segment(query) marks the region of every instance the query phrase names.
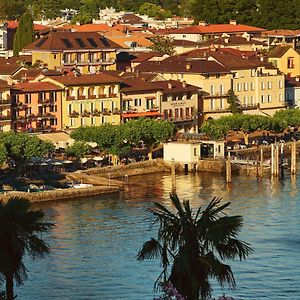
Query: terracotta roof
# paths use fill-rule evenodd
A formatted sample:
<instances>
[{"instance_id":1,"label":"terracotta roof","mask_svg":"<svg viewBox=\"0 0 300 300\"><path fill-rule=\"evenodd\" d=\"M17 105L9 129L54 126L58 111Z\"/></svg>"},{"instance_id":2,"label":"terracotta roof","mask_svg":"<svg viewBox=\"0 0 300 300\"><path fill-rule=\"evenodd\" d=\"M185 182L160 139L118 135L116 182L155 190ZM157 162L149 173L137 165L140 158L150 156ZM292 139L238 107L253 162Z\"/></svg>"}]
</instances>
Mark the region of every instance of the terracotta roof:
<instances>
[{"instance_id":1,"label":"terracotta roof","mask_svg":"<svg viewBox=\"0 0 300 300\"><path fill-rule=\"evenodd\" d=\"M0 59L0 63L4 62L5 63L16 64L18 62L22 62L30 65L32 62L32 55L20 55L18 56L13 56L6 59L7 58L1 57Z\"/></svg>"},{"instance_id":2,"label":"terracotta roof","mask_svg":"<svg viewBox=\"0 0 300 300\"><path fill-rule=\"evenodd\" d=\"M261 32L265 30L265 29L260 28L241 24L210 24L206 25L194 25L182 28L167 31L170 33L175 34L207 34L222 33L226 33L247 32Z\"/></svg>"},{"instance_id":3,"label":"terracotta roof","mask_svg":"<svg viewBox=\"0 0 300 300\"><path fill-rule=\"evenodd\" d=\"M20 65L14 63L10 64L8 63L4 64L0 63L0 75L12 75L18 70L22 68Z\"/></svg>"},{"instance_id":4,"label":"terracotta roof","mask_svg":"<svg viewBox=\"0 0 300 300\"><path fill-rule=\"evenodd\" d=\"M142 62L147 61L152 58L155 57L161 57L165 54L161 52L154 52L150 51L152 52L136 52L132 53L132 54L137 57L133 59L133 62Z\"/></svg>"},{"instance_id":5,"label":"terracotta roof","mask_svg":"<svg viewBox=\"0 0 300 300\"><path fill-rule=\"evenodd\" d=\"M276 30L271 30L263 32L262 35L272 37L283 37L281 36L293 37L300 36L300 30L294 30L278 29L274 29Z\"/></svg>"},{"instance_id":6,"label":"terracotta roof","mask_svg":"<svg viewBox=\"0 0 300 300\"><path fill-rule=\"evenodd\" d=\"M299 77L295 78L297 77L288 77L290 78L286 78L285 85L287 87L300 87L300 79Z\"/></svg>"},{"instance_id":7,"label":"terracotta roof","mask_svg":"<svg viewBox=\"0 0 300 300\"><path fill-rule=\"evenodd\" d=\"M161 116L161 113L156 111L152 111L147 112L143 112L129 113L122 113L122 117L125 118L130 118L147 117L153 117L157 116L157 117Z\"/></svg>"},{"instance_id":8,"label":"terracotta roof","mask_svg":"<svg viewBox=\"0 0 300 300\"><path fill-rule=\"evenodd\" d=\"M277 46L277 47L270 51L269 56L269 58L281 58L288 50L292 48L291 46Z\"/></svg>"},{"instance_id":9,"label":"terracotta roof","mask_svg":"<svg viewBox=\"0 0 300 300\"><path fill-rule=\"evenodd\" d=\"M150 84L160 89L165 93L178 93L176 92L199 91L200 89L200 88L196 86L188 84L184 87L182 82L174 80L170 80L166 81L159 81L151 82ZM171 89L170 87L171 84Z\"/></svg>"},{"instance_id":10,"label":"terracotta roof","mask_svg":"<svg viewBox=\"0 0 300 300\"><path fill-rule=\"evenodd\" d=\"M161 61L147 61L142 63L136 67L135 66L135 71L144 72L154 72L161 73L159 72L180 73L208 74L225 73L230 73L230 70L226 68L219 63L215 61L209 61L205 59L188 60L186 57L178 56L172 56Z\"/></svg>"},{"instance_id":11,"label":"terracotta roof","mask_svg":"<svg viewBox=\"0 0 300 300\"><path fill-rule=\"evenodd\" d=\"M139 78L122 78L121 91L121 92L125 94L129 94L143 92L155 92L160 89L159 87L150 83L146 82L143 80Z\"/></svg>"},{"instance_id":12,"label":"terracotta roof","mask_svg":"<svg viewBox=\"0 0 300 300\"><path fill-rule=\"evenodd\" d=\"M125 13L120 19L122 21L127 24L137 24L144 23L142 18L138 16L133 13L127 12L129 13Z\"/></svg>"},{"instance_id":13,"label":"terracotta roof","mask_svg":"<svg viewBox=\"0 0 300 300\"><path fill-rule=\"evenodd\" d=\"M62 88L54 84L47 82L27 82L23 83L19 83L13 86L12 90L17 93L37 92L52 91L60 91L63 89Z\"/></svg>"},{"instance_id":14,"label":"terracotta roof","mask_svg":"<svg viewBox=\"0 0 300 300\"><path fill-rule=\"evenodd\" d=\"M74 25L70 26L69 24L68 28L73 28L71 29L77 32L103 32L110 29L111 28L109 25L105 24L85 24L81 25Z\"/></svg>"},{"instance_id":15,"label":"terracotta roof","mask_svg":"<svg viewBox=\"0 0 300 300\"><path fill-rule=\"evenodd\" d=\"M256 52L248 51L242 51L235 49L230 48L226 48L212 49L209 48L205 49L196 49L189 52L181 55L182 56L186 56L186 58L208 58L210 57L221 64L225 67L230 70L255 68L259 66L270 68L274 69L274 66L273 66L267 62L259 60L256 56Z\"/></svg>"},{"instance_id":16,"label":"terracotta roof","mask_svg":"<svg viewBox=\"0 0 300 300\"><path fill-rule=\"evenodd\" d=\"M7 21L7 27L10 29L17 29L18 25L18 21L14 20L11 20ZM34 24L34 29L35 31L39 31L49 28L49 26L42 25L38 24Z\"/></svg>"},{"instance_id":17,"label":"terracotta roof","mask_svg":"<svg viewBox=\"0 0 300 300\"><path fill-rule=\"evenodd\" d=\"M187 40L176 40L178 39L172 41L174 42L172 43L174 46L181 47L194 47L198 45L198 43L196 42L191 41Z\"/></svg>"},{"instance_id":18,"label":"terracotta roof","mask_svg":"<svg viewBox=\"0 0 300 300\"><path fill-rule=\"evenodd\" d=\"M30 69L22 70L17 73L12 77L13 79L18 81L25 80L32 80L38 76L42 71L42 69L36 68L28 68Z\"/></svg>"},{"instance_id":19,"label":"terracotta roof","mask_svg":"<svg viewBox=\"0 0 300 300\"><path fill-rule=\"evenodd\" d=\"M153 43L146 38L145 37L137 36L128 36L120 37L110 36L109 39L114 42L121 46L123 48L129 48L127 49L138 47L149 47L153 45Z\"/></svg>"},{"instance_id":20,"label":"terracotta roof","mask_svg":"<svg viewBox=\"0 0 300 300\"><path fill-rule=\"evenodd\" d=\"M41 38L26 46L25 49L32 50L32 51L37 50L60 51L69 50L83 50L87 49L91 50L115 48L120 48L120 46L105 37L101 35L96 32L88 32L90 33L82 32L60 31L51 31L49 34Z\"/></svg>"},{"instance_id":21,"label":"terracotta roof","mask_svg":"<svg viewBox=\"0 0 300 300\"><path fill-rule=\"evenodd\" d=\"M102 73L98 74L94 74L92 75L90 74L85 74L76 76L69 75L71 76L51 76L51 80L52 79L66 86L73 86L94 84L95 85L99 84L112 83L118 83L122 80L118 80L118 78Z\"/></svg>"},{"instance_id":22,"label":"terracotta roof","mask_svg":"<svg viewBox=\"0 0 300 300\"><path fill-rule=\"evenodd\" d=\"M267 46L267 43L253 39L247 40L249 39L239 36L231 35L233 36L227 37L229 38L224 37L220 37L215 39L209 39L209 40L198 43L199 46L221 45L223 46L234 45L254 45L252 44L259 45L263 45Z\"/></svg>"}]
</instances>

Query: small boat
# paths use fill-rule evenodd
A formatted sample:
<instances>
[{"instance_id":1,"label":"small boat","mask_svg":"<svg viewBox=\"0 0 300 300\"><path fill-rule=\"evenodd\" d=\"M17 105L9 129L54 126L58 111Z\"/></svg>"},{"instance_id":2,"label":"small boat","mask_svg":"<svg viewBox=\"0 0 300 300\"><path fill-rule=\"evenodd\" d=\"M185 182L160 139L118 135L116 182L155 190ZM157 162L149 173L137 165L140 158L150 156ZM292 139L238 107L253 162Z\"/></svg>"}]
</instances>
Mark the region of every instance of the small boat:
<instances>
[{"instance_id":1,"label":"small boat","mask_svg":"<svg viewBox=\"0 0 300 300\"><path fill-rule=\"evenodd\" d=\"M93 187L93 185L91 184L77 183L79 184L73 184L73 188L79 189L82 188L86 188Z\"/></svg>"}]
</instances>

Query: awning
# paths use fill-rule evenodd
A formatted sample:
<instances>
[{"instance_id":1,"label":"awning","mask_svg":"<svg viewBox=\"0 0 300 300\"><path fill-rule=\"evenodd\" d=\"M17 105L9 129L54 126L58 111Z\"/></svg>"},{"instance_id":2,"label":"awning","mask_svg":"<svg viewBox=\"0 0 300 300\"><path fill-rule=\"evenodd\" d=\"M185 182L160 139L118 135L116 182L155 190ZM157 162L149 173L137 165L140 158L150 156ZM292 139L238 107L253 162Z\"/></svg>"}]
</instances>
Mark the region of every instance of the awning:
<instances>
[{"instance_id":1,"label":"awning","mask_svg":"<svg viewBox=\"0 0 300 300\"><path fill-rule=\"evenodd\" d=\"M161 116L160 112L155 111L145 112L129 113L123 113L122 116L124 118L130 118L147 117L159 117Z\"/></svg>"}]
</instances>

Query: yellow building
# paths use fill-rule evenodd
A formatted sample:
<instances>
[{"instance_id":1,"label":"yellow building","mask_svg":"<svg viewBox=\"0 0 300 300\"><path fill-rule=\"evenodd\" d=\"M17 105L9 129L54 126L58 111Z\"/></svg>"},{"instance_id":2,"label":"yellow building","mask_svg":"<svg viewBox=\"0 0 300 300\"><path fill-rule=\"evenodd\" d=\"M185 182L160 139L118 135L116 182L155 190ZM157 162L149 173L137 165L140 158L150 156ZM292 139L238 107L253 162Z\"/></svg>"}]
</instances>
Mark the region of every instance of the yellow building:
<instances>
[{"instance_id":1,"label":"yellow building","mask_svg":"<svg viewBox=\"0 0 300 300\"><path fill-rule=\"evenodd\" d=\"M90 75L83 75L75 76L71 75L67 76L57 76L45 77L39 80L51 82L63 88L64 90L62 94L62 129L74 129L83 126L88 126L93 125L98 126L102 124L109 123L115 125L119 124L121 119L120 81L114 77L101 73L100 74Z\"/></svg>"},{"instance_id":2,"label":"yellow building","mask_svg":"<svg viewBox=\"0 0 300 300\"><path fill-rule=\"evenodd\" d=\"M270 62L278 69L289 77L293 77L300 76L300 53L293 49L292 46L286 45L288 46L278 46L270 52L269 57L269 62Z\"/></svg>"},{"instance_id":3,"label":"yellow building","mask_svg":"<svg viewBox=\"0 0 300 300\"><path fill-rule=\"evenodd\" d=\"M199 87L208 94L203 97L203 105L204 119L210 118L218 118L221 116L230 114L229 106L227 101L228 97L228 91L232 89L238 97L241 103L242 107L246 112L256 110L256 113L260 113L272 115L276 110L285 108L284 95L284 75L279 72L275 67L268 63L259 60L254 57L244 57L244 53L235 49L221 48L223 49L197 49L188 53L177 56L171 57L160 62L147 62L142 64L137 67L137 71L154 72L158 73L166 79L177 79Z\"/></svg>"},{"instance_id":4,"label":"yellow building","mask_svg":"<svg viewBox=\"0 0 300 300\"><path fill-rule=\"evenodd\" d=\"M0 132L6 132L11 130L12 118L11 106L10 87L7 83L6 81L0 80Z\"/></svg>"},{"instance_id":5,"label":"yellow building","mask_svg":"<svg viewBox=\"0 0 300 300\"><path fill-rule=\"evenodd\" d=\"M122 47L96 32L82 32L60 31L51 31L49 34L41 38L26 46L25 50L32 52L32 64L40 63L46 66L50 69L58 69L56 70L69 69L75 67L83 74L94 74L102 70L116 70L116 50Z\"/></svg>"}]
</instances>

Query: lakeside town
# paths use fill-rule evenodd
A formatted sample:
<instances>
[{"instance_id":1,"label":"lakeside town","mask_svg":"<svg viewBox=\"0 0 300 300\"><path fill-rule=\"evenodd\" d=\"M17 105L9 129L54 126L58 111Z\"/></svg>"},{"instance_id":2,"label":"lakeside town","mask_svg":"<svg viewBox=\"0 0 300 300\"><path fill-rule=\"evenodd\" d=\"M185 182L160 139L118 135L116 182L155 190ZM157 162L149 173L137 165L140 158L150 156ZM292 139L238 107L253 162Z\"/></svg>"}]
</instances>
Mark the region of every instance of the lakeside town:
<instances>
[{"instance_id":1,"label":"lakeside town","mask_svg":"<svg viewBox=\"0 0 300 300\"><path fill-rule=\"evenodd\" d=\"M96 17L86 21L81 12L74 9L64 9L54 16L34 18L32 12L26 11L17 18L0 21L0 220L8 212L20 209L30 214L30 203L74 199L107 195L118 195L128 188L134 177L155 173L170 173L172 179L170 201L176 212L159 203L151 211L161 226L157 238L145 242L136 257L139 261L161 257L163 270L156 283L163 294L159 299L211 299L212 286L208 280L211 276L230 286L236 286L231 268L223 263L223 259L245 259L253 253L251 245L236 238L243 224L242 216L223 217L229 203L221 203L221 198L215 197L206 208L196 213L187 201L182 204L176 193L176 173L190 173L221 174L228 185L232 183L232 174L282 180L284 171L296 175L300 119L300 29L268 29L241 23L234 19L228 19L226 23L212 23L192 17L170 15L169 11L160 7L158 16L150 15L150 9L147 5L136 12L122 11L107 7L99 10ZM36 233L50 233L55 223L47 222L32 235L32 243L20 250L21 260L4 263L11 249L5 246L7 236L0 231L0 273L0 289L5 290L0 299L14 300L14 285L23 283L26 272L22 259L26 247L30 256L34 257L38 243L41 257L51 250L43 240L34 240ZM209 237L209 246L202 247L203 236L194 231L197 242L191 247L192 240L187 233L181 245L167 226L171 216L210 229L204 217L207 212L214 222L224 222L224 240L215 241L216 236ZM177 261L194 251L185 270ZM39 210L31 222L43 220L44 213ZM201 252L205 259L199 263L197 257ZM215 247L220 259L209 250ZM234 299L224 295L218 299ZM2 279L7 285L1 286Z\"/></svg>"}]
</instances>

